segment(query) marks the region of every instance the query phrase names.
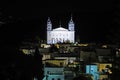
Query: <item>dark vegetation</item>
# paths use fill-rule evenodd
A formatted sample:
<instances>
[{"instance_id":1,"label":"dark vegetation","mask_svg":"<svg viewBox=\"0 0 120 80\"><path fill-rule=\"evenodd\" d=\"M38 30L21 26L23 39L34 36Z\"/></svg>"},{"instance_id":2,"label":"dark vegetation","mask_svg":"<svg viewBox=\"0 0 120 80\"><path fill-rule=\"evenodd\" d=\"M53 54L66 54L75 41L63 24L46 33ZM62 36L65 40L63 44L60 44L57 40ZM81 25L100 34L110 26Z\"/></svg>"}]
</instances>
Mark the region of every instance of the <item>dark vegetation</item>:
<instances>
[{"instance_id":1,"label":"dark vegetation","mask_svg":"<svg viewBox=\"0 0 120 80\"><path fill-rule=\"evenodd\" d=\"M42 80L43 76L43 72L42 59L41 61L42 57L39 53L39 52L37 48L35 48L36 50L34 54L35 55L26 55L21 52L23 51L21 51L16 47L8 46L8 45L6 46L1 46L0 49L1 47L0 54L0 76L1 74L0 80L9 80L7 79L12 80L31 80L35 77L39 79L37 80Z\"/></svg>"}]
</instances>

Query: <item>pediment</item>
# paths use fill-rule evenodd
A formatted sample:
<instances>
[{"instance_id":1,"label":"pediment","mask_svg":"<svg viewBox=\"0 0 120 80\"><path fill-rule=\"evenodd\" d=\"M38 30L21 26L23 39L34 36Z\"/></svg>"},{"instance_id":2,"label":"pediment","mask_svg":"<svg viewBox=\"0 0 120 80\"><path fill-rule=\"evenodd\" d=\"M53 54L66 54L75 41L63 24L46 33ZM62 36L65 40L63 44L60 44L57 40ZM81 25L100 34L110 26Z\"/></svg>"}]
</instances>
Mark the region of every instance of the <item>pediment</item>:
<instances>
[{"instance_id":1,"label":"pediment","mask_svg":"<svg viewBox=\"0 0 120 80\"><path fill-rule=\"evenodd\" d=\"M69 30L62 27L57 28L53 29L53 31L67 31Z\"/></svg>"}]
</instances>

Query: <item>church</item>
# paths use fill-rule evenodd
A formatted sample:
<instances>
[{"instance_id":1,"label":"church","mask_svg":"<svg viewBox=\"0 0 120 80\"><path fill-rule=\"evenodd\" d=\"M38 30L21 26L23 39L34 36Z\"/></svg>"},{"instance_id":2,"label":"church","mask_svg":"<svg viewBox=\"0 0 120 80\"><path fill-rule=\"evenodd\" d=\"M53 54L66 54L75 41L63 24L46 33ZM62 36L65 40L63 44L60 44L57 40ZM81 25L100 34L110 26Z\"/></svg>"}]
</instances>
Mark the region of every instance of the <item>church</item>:
<instances>
[{"instance_id":1,"label":"church","mask_svg":"<svg viewBox=\"0 0 120 80\"><path fill-rule=\"evenodd\" d=\"M50 17L48 17L47 24L47 44L51 44L62 43L69 42L70 43L74 43L75 41L75 25L73 21L72 16L71 17L71 18L69 22L68 23L68 29L63 28L61 25L57 28L53 29L51 28L53 27L52 24Z\"/></svg>"}]
</instances>

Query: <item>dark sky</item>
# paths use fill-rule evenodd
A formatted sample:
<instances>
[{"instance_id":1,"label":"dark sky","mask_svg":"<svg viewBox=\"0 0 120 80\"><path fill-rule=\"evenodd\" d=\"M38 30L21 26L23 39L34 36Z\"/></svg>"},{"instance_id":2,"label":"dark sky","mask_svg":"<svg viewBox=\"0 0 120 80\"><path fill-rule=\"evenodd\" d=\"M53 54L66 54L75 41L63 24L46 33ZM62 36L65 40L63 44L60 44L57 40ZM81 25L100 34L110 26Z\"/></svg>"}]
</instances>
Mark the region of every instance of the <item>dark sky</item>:
<instances>
[{"instance_id":1,"label":"dark sky","mask_svg":"<svg viewBox=\"0 0 120 80\"><path fill-rule=\"evenodd\" d=\"M51 17L52 22L53 24L53 28L55 28L59 26L59 21L61 21L61 25L66 28L67 28L67 24L70 19L71 14L73 15L73 19L75 23L75 27L76 33L80 38L82 42L101 42L105 40L105 36L110 28L111 28L111 24L113 12L113 8L114 4L113 5L113 0L99 0L101 1L95 0L93 1L91 0L50 0L4 0L0 3L1 5L0 11L0 16L4 19L1 19L2 22L6 22L6 23L1 25L0 30L4 43L5 41L9 43L12 41L13 43L15 42L24 40L28 39L32 39L37 35L38 37L39 35L41 39L46 39L46 25L47 17Z\"/></svg>"}]
</instances>

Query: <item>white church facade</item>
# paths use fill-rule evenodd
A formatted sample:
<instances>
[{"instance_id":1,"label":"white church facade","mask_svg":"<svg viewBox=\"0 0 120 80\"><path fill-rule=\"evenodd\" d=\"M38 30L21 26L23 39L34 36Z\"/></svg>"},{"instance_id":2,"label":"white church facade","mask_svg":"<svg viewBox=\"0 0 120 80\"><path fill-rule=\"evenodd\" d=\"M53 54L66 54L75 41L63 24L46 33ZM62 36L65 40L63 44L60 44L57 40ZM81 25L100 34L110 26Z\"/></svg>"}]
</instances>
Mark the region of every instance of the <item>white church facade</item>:
<instances>
[{"instance_id":1,"label":"white church facade","mask_svg":"<svg viewBox=\"0 0 120 80\"><path fill-rule=\"evenodd\" d=\"M47 23L47 44L54 44L59 43L63 43L69 41L67 42L74 43L75 41L75 25L73 21L72 16L71 17L71 18L69 22L68 23L68 29L63 28L61 25L57 28L53 29L52 30L53 25L52 27L52 23L50 19L51 18L48 18Z\"/></svg>"}]
</instances>

